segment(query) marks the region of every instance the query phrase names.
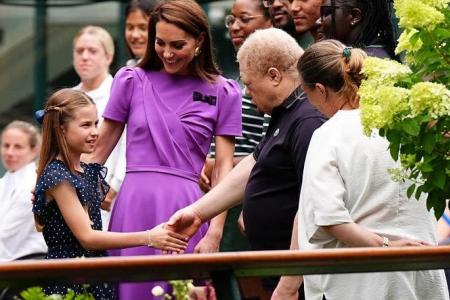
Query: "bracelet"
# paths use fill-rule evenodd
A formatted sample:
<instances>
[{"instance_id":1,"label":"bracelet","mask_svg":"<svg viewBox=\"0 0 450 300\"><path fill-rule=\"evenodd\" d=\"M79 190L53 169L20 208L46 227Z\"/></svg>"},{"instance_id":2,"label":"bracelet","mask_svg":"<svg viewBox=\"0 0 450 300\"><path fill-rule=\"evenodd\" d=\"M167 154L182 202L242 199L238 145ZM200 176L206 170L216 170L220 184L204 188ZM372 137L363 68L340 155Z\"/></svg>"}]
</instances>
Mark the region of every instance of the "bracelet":
<instances>
[{"instance_id":1,"label":"bracelet","mask_svg":"<svg viewBox=\"0 0 450 300\"><path fill-rule=\"evenodd\" d=\"M383 236L382 235L383 241L382 247L389 247L389 239L387 237Z\"/></svg>"},{"instance_id":2,"label":"bracelet","mask_svg":"<svg viewBox=\"0 0 450 300\"><path fill-rule=\"evenodd\" d=\"M154 246L154 245L151 239L151 235L150 231L152 230L148 229L150 230L146 230L148 237L147 241L147 245L149 248L153 248Z\"/></svg>"}]
</instances>

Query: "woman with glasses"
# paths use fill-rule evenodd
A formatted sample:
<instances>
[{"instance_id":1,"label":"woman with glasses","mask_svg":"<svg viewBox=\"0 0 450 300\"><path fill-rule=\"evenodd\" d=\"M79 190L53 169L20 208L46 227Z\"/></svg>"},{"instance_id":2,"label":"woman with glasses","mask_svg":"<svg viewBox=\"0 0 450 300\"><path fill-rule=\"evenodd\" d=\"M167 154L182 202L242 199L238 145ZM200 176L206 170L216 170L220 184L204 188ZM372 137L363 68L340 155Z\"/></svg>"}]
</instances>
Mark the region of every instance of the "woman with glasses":
<instances>
[{"instance_id":1,"label":"woman with glasses","mask_svg":"<svg viewBox=\"0 0 450 300\"><path fill-rule=\"evenodd\" d=\"M319 40L328 39L336 39L349 46L361 48L370 56L394 58L397 58L394 52L396 45L396 30L392 21L392 0L325 0L323 4L320 8L320 18L317 20Z\"/></svg>"},{"instance_id":2,"label":"woman with glasses","mask_svg":"<svg viewBox=\"0 0 450 300\"><path fill-rule=\"evenodd\" d=\"M233 4L230 14L225 17L225 25L228 29L233 47L237 51L250 34L257 30L272 27L272 23L268 11L262 4L260 0L236 0ZM235 166L239 162L246 156L251 153L262 138L263 134L264 114L257 111L256 107L249 96L244 93L242 100L242 119L243 133L241 137L236 137L235 144L235 150L233 162ZM241 251L249 249L248 241L242 234L238 227L238 220L242 207L238 206L229 210L224 228L224 231L220 248L221 251ZM215 144L213 143L211 149L210 158L206 162L200 180L200 184L205 191L210 189L212 170L214 165L215 149ZM243 225L240 221L241 229L243 232Z\"/></svg>"}]
</instances>

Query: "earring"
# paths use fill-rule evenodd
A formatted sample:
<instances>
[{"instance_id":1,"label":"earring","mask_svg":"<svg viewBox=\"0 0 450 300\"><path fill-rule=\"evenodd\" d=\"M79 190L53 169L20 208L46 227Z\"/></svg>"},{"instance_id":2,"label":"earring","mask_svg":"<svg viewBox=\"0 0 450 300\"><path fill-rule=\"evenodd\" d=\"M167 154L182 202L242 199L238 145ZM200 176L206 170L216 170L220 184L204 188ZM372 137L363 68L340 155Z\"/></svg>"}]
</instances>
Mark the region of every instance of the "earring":
<instances>
[{"instance_id":1,"label":"earring","mask_svg":"<svg viewBox=\"0 0 450 300\"><path fill-rule=\"evenodd\" d=\"M200 47L199 46L195 48L194 52L194 56L196 57L200 55L201 51Z\"/></svg>"}]
</instances>

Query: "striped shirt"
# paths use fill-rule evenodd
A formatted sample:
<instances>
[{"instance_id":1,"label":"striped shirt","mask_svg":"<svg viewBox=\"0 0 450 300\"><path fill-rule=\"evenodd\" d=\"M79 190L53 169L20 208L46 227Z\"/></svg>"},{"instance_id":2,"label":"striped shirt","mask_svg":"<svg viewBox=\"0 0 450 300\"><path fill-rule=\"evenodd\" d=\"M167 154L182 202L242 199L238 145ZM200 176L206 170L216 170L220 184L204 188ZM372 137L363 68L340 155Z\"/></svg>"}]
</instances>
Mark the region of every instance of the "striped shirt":
<instances>
[{"instance_id":1,"label":"striped shirt","mask_svg":"<svg viewBox=\"0 0 450 300\"><path fill-rule=\"evenodd\" d=\"M235 150L234 157L246 156L252 153L263 137L266 131L271 117L257 111L256 106L245 92L245 88L243 89L242 106L242 136L235 137ZM215 142L213 141L210 148L210 157L215 158ZM242 82L239 82L242 87Z\"/></svg>"}]
</instances>

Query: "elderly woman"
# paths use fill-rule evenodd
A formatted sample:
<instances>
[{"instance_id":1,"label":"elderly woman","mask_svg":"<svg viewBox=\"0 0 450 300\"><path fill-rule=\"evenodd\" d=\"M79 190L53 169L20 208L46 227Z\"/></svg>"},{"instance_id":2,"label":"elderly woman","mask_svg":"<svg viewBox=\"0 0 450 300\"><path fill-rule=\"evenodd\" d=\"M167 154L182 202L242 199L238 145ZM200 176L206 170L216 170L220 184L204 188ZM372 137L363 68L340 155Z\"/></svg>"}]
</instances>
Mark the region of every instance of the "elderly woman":
<instances>
[{"instance_id":1,"label":"elderly woman","mask_svg":"<svg viewBox=\"0 0 450 300\"><path fill-rule=\"evenodd\" d=\"M272 115L267 133L253 153L247 156L216 186L199 200L179 211L170 219L171 229L192 235L201 224L221 212L237 204L243 199L243 212L246 231L252 250L274 250L289 249L294 218L298 207L298 198L302 182L303 165L310 138L316 128L320 127L324 120L322 116L308 101L300 87L300 78L296 68L297 62L303 51L289 34L279 29L272 28L257 31L249 36L240 48L237 55L242 79L252 99L260 111ZM264 286L268 292L273 290L277 280L271 280Z\"/></svg>"},{"instance_id":2,"label":"elderly woman","mask_svg":"<svg viewBox=\"0 0 450 300\"><path fill-rule=\"evenodd\" d=\"M307 154L298 214L298 237L300 249L310 250L355 247L377 247L437 245L435 233L436 220L427 210L424 201L409 200L406 194L407 184L394 182L388 173L388 169L398 167L389 154L388 142L374 131L370 137L363 134L360 118L358 90L361 79L361 66L366 55L362 50L347 48L338 41L330 40L314 44L305 53L299 61L299 69L302 80L302 85L311 102L315 106L330 119L314 133ZM351 274L304 276L304 282L306 299L316 300L331 299L448 299L448 293L443 272L437 270L427 271ZM290 287L291 296L287 295L289 288L285 285L284 290L281 286L286 277L284 277L277 290L277 299L295 299L296 286Z\"/></svg>"}]
</instances>

